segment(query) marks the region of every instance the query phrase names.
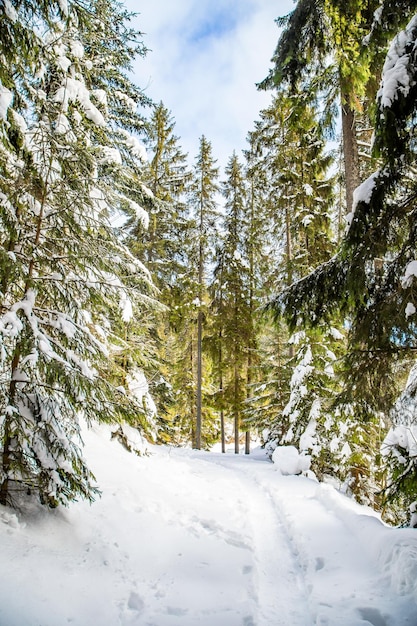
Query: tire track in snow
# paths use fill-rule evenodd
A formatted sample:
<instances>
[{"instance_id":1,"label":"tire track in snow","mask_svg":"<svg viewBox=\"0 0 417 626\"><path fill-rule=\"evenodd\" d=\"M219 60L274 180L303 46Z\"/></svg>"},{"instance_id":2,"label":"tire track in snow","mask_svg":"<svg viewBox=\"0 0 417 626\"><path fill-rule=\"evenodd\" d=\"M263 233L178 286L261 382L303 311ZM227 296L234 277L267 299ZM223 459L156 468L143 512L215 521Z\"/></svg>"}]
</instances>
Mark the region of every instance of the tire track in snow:
<instances>
[{"instance_id":1,"label":"tire track in snow","mask_svg":"<svg viewBox=\"0 0 417 626\"><path fill-rule=\"evenodd\" d=\"M389 587L374 557L363 543L363 533L357 533L357 527L348 523L350 500L344 504L338 501L338 494L322 483L310 483L310 496L306 497L306 480L301 477L284 477L257 471L251 473L245 468L243 472L257 483L258 489L270 494L274 507L285 522L287 533L304 574L309 598L311 624L319 626L358 626L362 624L378 626L416 626L415 605L406 598L402 599ZM383 527L375 517L375 531ZM359 518L357 514L352 514L357 525ZM369 516L364 516L371 529ZM380 584L376 587L374 582L380 578ZM335 606L338 610L335 622Z\"/></svg>"},{"instance_id":2,"label":"tire track in snow","mask_svg":"<svg viewBox=\"0 0 417 626\"><path fill-rule=\"evenodd\" d=\"M251 574L257 611L256 620L252 623L247 622L247 626L308 626L314 624L313 619L305 619L309 614L308 591L305 579L304 569L299 559L298 551L289 532L283 516L275 504L269 490L259 484L248 471L242 470L239 463L228 463L216 456L211 459L194 458L194 462L213 464L221 467L239 480L241 491L238 495L240 505L244 505L249 524L247 530L252 535L254 568ZM279 587L284 578L285 586Z\"/></svg>"}]
</instances>

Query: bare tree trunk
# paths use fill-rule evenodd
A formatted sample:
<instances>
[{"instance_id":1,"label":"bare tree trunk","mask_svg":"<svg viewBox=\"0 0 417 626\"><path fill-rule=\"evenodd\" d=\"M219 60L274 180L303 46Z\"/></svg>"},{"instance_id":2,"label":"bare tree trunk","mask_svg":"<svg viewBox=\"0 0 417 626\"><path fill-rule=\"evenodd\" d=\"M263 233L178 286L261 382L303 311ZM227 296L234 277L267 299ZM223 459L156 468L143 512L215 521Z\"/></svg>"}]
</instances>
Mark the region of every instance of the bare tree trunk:
<instances>
[{"instance_id":1,"label":"bare tree trunk","mask_svg":"<svg viewBox=\"0 0 417 626\"><path fill-rule=\"evenodd\" d=\"M247 398L251 398L251 387L252 377L251 373L252 361L251 346L249 346L249 351L247 365ZM248 428L245 433L245 454L248 455L250 454L250 429ZM252 299L250 305L250 315L253 315L252 306Z\"/></svg>"},{"instance_id":2,"label":"bare tree trunk","mask_svg":"<svg viewBox=\"0 0 417 626\"><path fill-rule=\"evenodd\" d=\"M219 333L219 356L218 354L219 362L219 389L221 406L220 415L221 437L221 449L222 453L226 453L225 428L225 424L223 404L223 375L222 352L222 331L220 328Z\"/></svg>"},{"instance_id":3,"label":"bare tree trunk","mask_svg":"<svg viewBox=\"0 0 417 626\"><path fill-rule=\"evenodd\" d=\"M245 454L248 455L250 454L250 430L247 430L245 433Z\"/></svg>"},{"instance_id":4,"label":"bare tree trunk","mask_svg":"<svg viewBox=\"0 0 417 626\"><path fill-rule=\"evenodd\" d=\"M203 282L204 270L203 235L204 228L203 209L203 204L201 200L200 204L199 245L198 276L198 293L199 305L197 325L197 378L196 401L196 448L201 450L202 411L202 346L203 324L203 314L201 309L202 303Z\"/></svg>"},{"instance_id":5,"label":"bare tree trunk","mask_svg":"<svg viewBox=\"0 0 417 626\"><path fill-rule=\"evenodd\" d=\"M346 205L348 214L352 210L353 204L353 192L360 182L359 169L359 158L356 134L356 127L355 112L351 106L349 100L349 96L342 94L342 105L341 109L344 163L345 175L346 199Z\"/></svg>"},{"instance_id":6,"label":"bare tree trunk","mask_svg":"<svg viewBox=\"0 0 417 626\"><path fill-rule=\"evenodd\" d=\"M238 367L235 362L234 371L234 394L235 398L234 409L234 428L235 450L235 454L239 454L239 428L240 424L239 415L239 407L237 401L239 397L239 380L238 375L239 377Z\"/></svg>"},{"instance_id":7,"label":"bare tree trunk","mask_svg":"<svg viewBox=\"0 0 417 626\"><path fill-rule=\"evenodd\" d=\"M198 315L197 346L197 377L196 400L196 431L195 446L197 449L201 449L201 440L202 418L202 320L202 313L199 309Z\"/></svg>"}]
</instances>

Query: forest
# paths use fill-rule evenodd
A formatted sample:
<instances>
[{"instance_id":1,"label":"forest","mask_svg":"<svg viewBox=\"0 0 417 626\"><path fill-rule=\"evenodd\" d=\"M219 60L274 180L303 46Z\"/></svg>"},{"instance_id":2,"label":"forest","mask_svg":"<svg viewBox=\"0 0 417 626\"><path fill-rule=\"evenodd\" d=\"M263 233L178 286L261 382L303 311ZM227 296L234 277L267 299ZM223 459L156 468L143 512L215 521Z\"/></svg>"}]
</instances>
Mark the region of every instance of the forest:
<instances>
[{"instance_id":1,"label":"forest","mask_svg":"<svg viewBox=\"0 0 417 626\"><path fill-rule=\"evenodd\" d=\"M250 454L251 442L260 440L271 458L282 445L296 448L301 465L378 511L391 524L415 524L417 503L416 340L417 212L417 5L407 0L298 0L290 14L276 19L281 30L271 62L256 88L270 91L273 99L248 132L246 151L231 154L225 172L220 172L210 138L201 136L198 155L185 155L175 131L175 112L151 100L131 74L133 59L147 55L146 38L130 26L131 15L115 0L0 0L0 441L0 505L11 505L34 494L49 508L98 495L94 477L83 456L79 420L104 422L135 427L151 442L207 450L216 443Z\"/></svg>"}]
</instances>

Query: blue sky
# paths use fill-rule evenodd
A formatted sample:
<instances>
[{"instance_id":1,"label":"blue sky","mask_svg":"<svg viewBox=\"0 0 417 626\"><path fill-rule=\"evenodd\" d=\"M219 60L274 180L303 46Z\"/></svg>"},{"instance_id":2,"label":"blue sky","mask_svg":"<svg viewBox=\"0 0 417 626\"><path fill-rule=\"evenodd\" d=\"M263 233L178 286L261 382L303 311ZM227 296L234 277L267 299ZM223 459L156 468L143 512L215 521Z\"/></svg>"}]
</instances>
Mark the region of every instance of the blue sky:
<instances>
[{"instance_id":1,"label":"blue sky","mask_svg":"<svg viewBox=\"0 0 417 626\"><path fill-rule=\"evenodd\" d=\"M239 154L246 146L246 137L258 117L259 111L267 106L272 97L270 93L259 92L254 85L267 75L279 34L275 19L293 10L295 3L291 0L170 0L124 0L128 9L139 13L134 24L144 34L144 43L150 50L145 60L139 59L135 65L135 80L156 103L162 100L170 110L176 122L175 130L184 151L188 152L191 164L198 152L199 139L203 134L212 142L214 156L218 159L218 165L223 169L234 149Z\"/></svg>"}]
</instances>

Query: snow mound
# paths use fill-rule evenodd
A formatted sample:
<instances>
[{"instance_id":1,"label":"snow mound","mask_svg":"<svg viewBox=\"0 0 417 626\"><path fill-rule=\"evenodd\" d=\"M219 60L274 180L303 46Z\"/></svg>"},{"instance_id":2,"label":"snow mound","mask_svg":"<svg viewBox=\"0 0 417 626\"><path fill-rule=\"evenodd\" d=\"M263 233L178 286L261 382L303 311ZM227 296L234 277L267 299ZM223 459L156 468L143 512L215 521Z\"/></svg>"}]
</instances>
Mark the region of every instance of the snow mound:
<instances>
[{"instance_id":1,"label":"snow mound","mask_svg":"<svg viewBox=\"0 0 417 626\"><path fill-rule=\"evenodd\" d=\"M272 460L277 470L283 475L295 475L306 472L310 469L311 459L310 455L300 454L294 446L278 446L274 451L272 455Z\"/></svg>"}]
</instances>

